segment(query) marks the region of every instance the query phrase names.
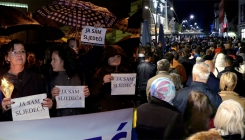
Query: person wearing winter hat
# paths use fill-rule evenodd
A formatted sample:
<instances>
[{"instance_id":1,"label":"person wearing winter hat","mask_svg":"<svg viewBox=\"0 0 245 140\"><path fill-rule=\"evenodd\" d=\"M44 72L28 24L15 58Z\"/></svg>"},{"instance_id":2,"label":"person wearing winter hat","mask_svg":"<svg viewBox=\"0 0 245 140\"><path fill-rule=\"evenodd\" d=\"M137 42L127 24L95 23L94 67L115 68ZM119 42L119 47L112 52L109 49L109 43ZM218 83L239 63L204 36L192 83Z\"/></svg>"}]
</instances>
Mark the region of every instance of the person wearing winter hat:
<instances>
[{"instance_id":1,"label":"person wearing winter hat","mask_svg":"<svg viewBox=\"0 0 245 140\"><path fill-rule=\"evenodd\" d=\"M152 97L149 103L147 103L140 105L137 109L137 117L136 130L138 135L138 139L181 139L183 135L183 121L181 112L176 108L171 104L173 104L172 102L175 96L175 87L173 82L168 78L164 77L161 77L154 80L150 88L150 94Z\"/></svg>"},{"instance_id":2,"label":"person wearing winter hat","mask_svg":"<svg viewBox=\"0 0 245 140\"><path fill-rule=\"evenodd\" d=\"M97 70L92 80L92 83L91 94L94 106L93 111L94 112L104 111L108 111L120 109L132 107L134 106L132 102L134 96L130 95L131 96L123 95L111 95L111 80L115 79L114 78L111 74L112 73L128 73L132 72L129 69L128 64L126 60L126 55L121 47L120 47L116 45L112 45L105 48L104 52L102 57L103 65L100 69Z\"/></svg>"}]
</instances>

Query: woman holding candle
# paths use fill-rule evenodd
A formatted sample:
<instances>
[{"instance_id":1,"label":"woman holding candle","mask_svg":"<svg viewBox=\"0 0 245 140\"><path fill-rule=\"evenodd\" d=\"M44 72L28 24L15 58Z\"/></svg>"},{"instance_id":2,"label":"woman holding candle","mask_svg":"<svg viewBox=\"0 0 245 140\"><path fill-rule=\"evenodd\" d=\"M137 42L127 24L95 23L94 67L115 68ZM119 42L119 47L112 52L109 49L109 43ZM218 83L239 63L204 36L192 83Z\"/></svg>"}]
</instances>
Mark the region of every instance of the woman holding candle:
<instances>
[{"instance_id":1,"label":"woman holding candle","mask_svg":"<svg viewBox=\"0 0 245 140\"><path fill-rule=\"evenodd\" d=\"M74 50L71 47L59 45L54 47L51 51L51 57L52 61L51 62L53 72L49 82L48 83L48 87L53 90L50 91L55 102L55 96L59 96L60 90L57 86L80 86L85 85L85 80L83 75L81 72L79 73L75 70L77 69L75 63L74 63L76 55ZM87 109L88 109L87 99L85 102L86 103L85 108L67 108L57 109L55 108L52 113L55 113L52 115L58 117L65 116L76 115L83 114L89 112ZM88 86L85 86L83 91L86 98L90 95L90 90L89 92Z\"/></svg>"},{"instance_id":2,"label":"woman holding candle","mask_svg":"<svg viewBox=\"0 0 245 140\"><path fill-rule=\"evenodd\" d=\"M38 94L45 93L45 89L43 84L41 83L37 74L27 69L25 63L26 65L26 51L23 43L18 40L11 40L13 41L9 42L7 48L6 46L5 55L5 61L9 64L9 68L7 71L3 72L3 75L1 75L1 79L5 78L6 80L14 85L14 88L11 97L7 97L3 98L1 105L2 111L3 112L2 116L2 120L5 121L11 121L12 119L11 108L11 104L15 104L11 100L11 99L16 98L28 96ZM52 108L53 103L51 99L47 98L46 97L42 103L43 107L47 107Z\"/></svg>"}]
</instances>

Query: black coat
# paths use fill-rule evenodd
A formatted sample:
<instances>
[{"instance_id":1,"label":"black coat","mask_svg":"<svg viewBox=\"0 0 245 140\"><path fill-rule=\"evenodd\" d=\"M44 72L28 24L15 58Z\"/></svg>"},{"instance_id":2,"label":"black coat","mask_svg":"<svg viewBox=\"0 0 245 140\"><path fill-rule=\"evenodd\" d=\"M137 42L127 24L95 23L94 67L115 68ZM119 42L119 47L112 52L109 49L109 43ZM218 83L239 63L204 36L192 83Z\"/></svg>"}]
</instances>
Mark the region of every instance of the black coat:
<instances>
[{"instance_id":1,"label":"black coat","mask_svg":"<svg viewBox=\"0 0 245 140\"><path fill-rule=\"evenodd\" d=\"M183 127L183 118L181 112L173 106L166 102L158 99L154 97L152 97L150 102L142 105L137 108L137 119L136 132L137 130L138 139L150 140L154 139L181 139L183 135L184 130Z\"/></svg>"},{"instance_id":2,"label":"black coat","mask_svg":"<svg viewBox=\"0 0 245 140\"><path fill-rule=\"evenodd\" d=\"M147 82L150 78L156 75L156 65L155 65L150 62L142 62L144 63L140 63L137 68L137 72L138 88L140 90L146 90Z\"/></svg>"},{"instance_id":3,"label":"black coat","mask_svg":"<svg viewBox=\"0 0 245 140\"><path fill-rule=\"evenodd\" d=\"M211 72L207 82L208 87L212 90L210 91L213 91L215 93L219 93L220 92L220 88L218 87L220 87L219 83L220 85L220 80L219 79L215 77L215 75ZM191 85L192 80L192 76L191 74L188 78L187 82L185 86L188 87Z\"/></svg>"},{"instance_id":4,"label":"black coat","mask_svg":"<svg viewBox=\"0 0 245 140\"><path fill-rule=\"evenodd\" d=\"M31 71L24 69L24 70L17 75L17 76L6 73L0 77L4 78L3 77L10 82L14 84L14 89L11 97L12 99L17 98L29 96L39 94L46 93L44 84L43 84L39 78L38 74L35 73ZM9 110L2 114L2 116L1 120L6 121L12 121L12 115L11 110Z\"/></svg>"},{"instance_id":5,"label":"black coat","mask_svg":"<svg viewBox=\"0 0 245 140\"><path fill-rule=\"evenodd\" d=\"M236 74L237 76L237 84L234 90L234 92L238 93L239 95L245 97L245 93L243 89L244 85L243 77L242 74L235 70L233 66L227 66L229 67L225 67L225 69L218 74L217 78L218 78L220 79L223 73L230 72L232 72Z\"/></svg>"},{"instance_id":6,"label":"black coat","mask_svg":"<svg viewBox=\"0 0 245 140\"><path fill-rule=\"evenodd\" d=\"M193 67L195 63L195 59L191 59L184 57L182 57L178 60L179 62L180 63L184 66L186 73L187 78L190 74L191 75Z\"/></svg>"},{"instance_id":7,"label":"black coat","mask_svg":"<svg viewBox=\"0 0 245 140\"><path fill-rule=\"evenodd\" d=\"M119 66L118 70L116 70L116 67L110 66L103 66L102 68L98 69L92 80L93 82L91 90L91 95L93 102L93 106L94 106L93 110L94 112L103 111L108 111L120 109L129 108L134 106L133 102L134 96L135 95L111 95L111 83L103 83L103 77L108 74L115 73L129 73L129 71L127 68Z\"/></svg>"},{"instance_id":8,"label":"black coat","mask_svg":"<svg viewBox=\"0 0 245 140\"><path fill-rule=\"evenodd\" d=\"M209 87L205 83L193 81L190 86L191 87L186 87L177 91L176 95L174 99L174 106L178 108L182 113L184 113L186 106L188 98L192 90L193 91L198 91L206 95L209 99L211 103L215 109L218 109L219 105L221 104L222 100L219 94L217 93L212 92Z\"/></svg>"}]
</instances>

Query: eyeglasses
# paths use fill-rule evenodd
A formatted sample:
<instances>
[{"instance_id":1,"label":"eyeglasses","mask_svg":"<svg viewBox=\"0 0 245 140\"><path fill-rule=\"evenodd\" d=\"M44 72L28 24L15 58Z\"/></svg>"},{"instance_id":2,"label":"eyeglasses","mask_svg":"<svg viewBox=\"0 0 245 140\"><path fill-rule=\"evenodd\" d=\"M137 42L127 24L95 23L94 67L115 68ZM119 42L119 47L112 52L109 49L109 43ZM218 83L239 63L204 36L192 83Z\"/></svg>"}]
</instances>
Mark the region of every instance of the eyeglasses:
<instances>
[{"instance_id":1,"label":"eyeglasses","mask_svg":"<svg viewBox=\"0 0 245 140\"><path fill-rule=\"evenodd\" d=\"M22 55L26 54L26 51L24 50L20 51L16 52L18 51L14 51L10 52L13 56Z\"/></svg>"}]
</instances>

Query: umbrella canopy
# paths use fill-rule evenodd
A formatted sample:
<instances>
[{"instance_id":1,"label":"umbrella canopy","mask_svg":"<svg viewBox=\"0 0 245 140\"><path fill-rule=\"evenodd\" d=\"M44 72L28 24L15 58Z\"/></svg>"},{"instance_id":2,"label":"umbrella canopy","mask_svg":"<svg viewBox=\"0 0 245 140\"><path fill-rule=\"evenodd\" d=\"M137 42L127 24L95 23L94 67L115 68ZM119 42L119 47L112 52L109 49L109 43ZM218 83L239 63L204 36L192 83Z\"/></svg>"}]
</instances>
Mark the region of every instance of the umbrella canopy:
<instances>
[{"instance_id":1,"label":"umbrella canopy","mask_svg":"<svg viewBox=\"0 0 245 140\"><path fill-rule=\"evenodd\" d=\"M89 2L85 2L76 0L58 0L49 5L43 7L37 11L41 15L51 19L62 23L65 25L77 27L81 28L84 26L94 26L99 24L102 27L107 28L112 26L116 20L116 16L109 11L108 9L101 7L95 5Z\"/></svg>"},{"instance_id":2,"label":"umbrella canopy","mask_svg":"<svg viewBox=\"0 0 245 140\"><path fill-rule=\"evenodd\" d=\"M41 24L38 23L38 22L33 19L29 17L25 14L18 10L14 8L5 6L0 6L0 24L1 22L0 29L0 35L3 36L7 36L16 32L23 31L28 29L32 29Z\"/></svg>"},{"instance_id":3,"label":"umbrella canopy","mask_svg":"<svg viewBox=\"0 0 245 140\"><path fill-rule=\"evenodd\" d=\"M41 25L32 30L28 30L15 33L10 35L9 37L11 40L16 39L22 40L23 42L28 43L43 42L47 41L51 41L60 39L66 35L60 30L60 29L45 25Z\"/></svg>"},{"instance_id":4,"label":"umbrella canopy","mask_svg":"<svg viewBox=\"0 0 245 140\"><path fill-rule=\"evenodd\" d=\"M117 20L113 27L114 28L118 30L120 30L124 32L127 32L133 34L140 34L140 27L138 28L128 28L128 19L130 18L123 18L118 20Z\"/></svg>"}]
</instances>

